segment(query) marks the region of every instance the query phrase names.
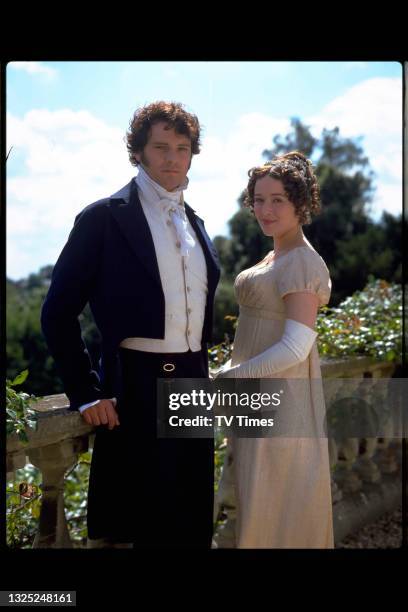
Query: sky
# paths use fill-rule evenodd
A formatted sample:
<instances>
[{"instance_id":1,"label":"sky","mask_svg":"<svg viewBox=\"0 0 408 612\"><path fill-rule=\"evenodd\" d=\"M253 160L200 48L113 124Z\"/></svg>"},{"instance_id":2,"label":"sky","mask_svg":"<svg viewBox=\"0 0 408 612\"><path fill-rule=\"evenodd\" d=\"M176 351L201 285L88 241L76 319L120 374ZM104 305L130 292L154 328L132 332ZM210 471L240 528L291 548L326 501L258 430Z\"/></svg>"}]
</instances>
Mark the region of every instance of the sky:
<instances>
[{"instance_id":1,"label":"sky","mask_svg":"<svg viewBox=\"0 0 408 612\"><path fill-rule=\"evenodd\" d=\"M237 199L246 186L248 169L265 162L262 151L272 147L274 135L285 136L290 130L290 118L296 117L309 126L313 135L319 137L323 128L332 129L338 125L342 137L358 138L375 174L375 192L369 215L377 222L385 210L396 216L402 211L402 65L396 62L243 62L144 62L16 61L8 63L6 70L7 152L12 148L7 163L7 277L16 280L55 262L67 239L76 215L87 205L116 192L137 174L137 169L130 165L124 138L133 114L137 108L159 99L182 102L187 110L197 115L202 127L202 152L193 158L185 200L203 218L210 237L228 234L228 221L238 209Z\"/></svg>"}]
</instances>

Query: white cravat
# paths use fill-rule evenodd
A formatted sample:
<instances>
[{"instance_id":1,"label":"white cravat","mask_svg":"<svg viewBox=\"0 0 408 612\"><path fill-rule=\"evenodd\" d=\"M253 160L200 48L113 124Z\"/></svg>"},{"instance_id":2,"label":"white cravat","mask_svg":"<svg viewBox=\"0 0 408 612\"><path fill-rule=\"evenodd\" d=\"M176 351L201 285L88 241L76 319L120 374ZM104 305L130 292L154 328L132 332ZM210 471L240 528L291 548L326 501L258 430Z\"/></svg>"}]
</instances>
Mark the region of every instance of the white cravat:
<instances>
[{"instance_id":1,"label":"white cravat","mask_svg":"<svg viewBox=\"0 0 408 612\"><path fill-rule=\"evenodd\" d=\"M147 173L141 165L139 165L139 172L136 178L136 182L148 199L158 202L164 213L168 214L174 225L178 240L180 243L180 251L181 255L187 257L192 249L195 245L195 240L188 230L187 219L184 205L183 194L183 190L187 188L189 181L187 176L183 184L180 185L176 191L169 192L152 179Z\"/></svg>"}]
</instances>

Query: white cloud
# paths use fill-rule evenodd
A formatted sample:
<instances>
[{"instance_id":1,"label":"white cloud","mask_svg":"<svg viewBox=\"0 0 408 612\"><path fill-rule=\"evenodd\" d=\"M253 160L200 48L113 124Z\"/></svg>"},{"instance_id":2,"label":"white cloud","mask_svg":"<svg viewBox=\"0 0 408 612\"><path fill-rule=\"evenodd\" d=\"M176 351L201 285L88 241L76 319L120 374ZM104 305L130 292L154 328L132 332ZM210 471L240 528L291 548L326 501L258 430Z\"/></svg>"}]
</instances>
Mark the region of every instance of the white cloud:
<instances>
[{"instance_id":1,"label":"white cloud","mask_svg":"<svg viewBox=\"0 0 408 612\"><path fill-rule=\"evenodd\" d=\"M28 271L37 270L40 266L55 262L72 226L76 214L88 204L113 193L129 181L134 171L128 160L123 130L108 125L86 111L73 112L67 108L59 111L37 110L30 111L22 119L7 114L7 150L13 145L13 151L24 158L25 171L15 176L9 175L7 183L7 274L13 278L21 277ZM29 260L21 254L26 253L30 242L37 245ZM26 270L25 263L30 266Z\"/></svg>"},{"instance_id":2,"label":"white cloud","mask_svg":"<svg viewBox=\"0 0 408 612\"><path fill-rule=\"evenodd\" d=\"M383 131L387 134L397 135L401 133L402 107L402 80L398 78L382 78L378 77L365 80L348 89L343 95L339 96L326 105L315 119L315 123L323 127L329 123L339 125L344 135L354 135L359 133L367 135L375 135L380 136Z\"/></svg>"},{"instance_id":3,"label":"white cloud","mask_svg":"<svg viewBox=\"0 0 408 612\"><path fill-rule=\"evenodd\" d=\"M380 219L384 210L391 214L397 216L402 213L402 190L400 185L386 182L380 182L378 186L373 200L371 216L377 221Z\"/></svg>"},{"instance_id":4,"label":"white cloud","mask_svg":"<svg viewBox=\"0 0 408 612\"><path fill-rule=\"evenodd\" d=\"M36 75L39 74L45 76L49 78L54 78L58 75L58 71L55 69L45 65L43 63L34 61L16 61L8 63L8 67L18 70L24 71L30 74Z\"/></svg>"},{"instance_id":5,"label":"white cloud","mask_svg":"<svg viewBox=\"0 0 408 612\"><path fill-rule=\"evenodd\" d=\"M129 164L124 140L124 131L106 124L87 111L74 112L68 108L56 111L40 110L30 111L21 119L9 114L7 118L7 149L13 146L13 154L23 153L26 172L7 178L7 235L8 245L7 274L15 279L56 260L72 226L75 215L86 205L112 193L128 182L136 170ZM211 136L204 138L202 153L194 158L189 176L191 181L185 198L204 220L211 236L227 233L227 221L237 210L237 199L247 183L247 172L252 166L263 163L262 150L272 144L272 136L289 130L289 120L278 119L257 113L240 116L229 138L221 139ZM27 252L29 241L38 246L28 258L22 254Z\"/></svg>"},{"instance_id":6,"label":"white cloud","mask_svg":"<svg viewBox=\"0 0 408 612\"><path fill-rule=\"evenodd\" d=\"M398 78L387 78L383 77L364 80L333 100L317 115L304 118L305 123L310 125L313 135L319 136L323 127L330 129L339 126L341 136L352 138L363 136L361 144L373 170L377 175L374 180L376 190L371 215L378 220L384 209L393 214L398 214L402 209L402 80Z\"/></svg>"},{"instance_id":7,"label":"white cloud","mask_svg":"<svg viewBox=\"0 0 408 612\"><path fill-rule=\"evenodd\" d=\"M85 110L76 112L66 108L57 111L33 110L20 118L7 114L7 151L13 145L12 157L16 152L16 159L24 159L24 171L13 176L10 169L7 185L7 234L8 246L7 273L12 278L20 278L44 265L54 263L68 235L76 215L84 206L116 191L129 181L136 171L129 163L124 138L125 130L107 124ZM401 210L402 194L401 177L402 133L401 105L402 89L400 79L379 78L363 81L332 101L317 115L300 118L311 128L314 135L320 135L322 128L340 127L341 135L354 138L363 134L362 145L377 175L375 200L372 209L372 216L377 219L385 209L395 215ZM193 158L189 185L184 198L204 219L210 236L227 233L227 222L237 210L237 199L247 183L249 168L264 162L261 151L272 146L272 139L277 134L285 135L290 129L289 119L280 119L262 113L251 113L241 116L233 125L230 134L222 139L212 135L203 138L202 153Z\"/></svg>"}]
</instances>

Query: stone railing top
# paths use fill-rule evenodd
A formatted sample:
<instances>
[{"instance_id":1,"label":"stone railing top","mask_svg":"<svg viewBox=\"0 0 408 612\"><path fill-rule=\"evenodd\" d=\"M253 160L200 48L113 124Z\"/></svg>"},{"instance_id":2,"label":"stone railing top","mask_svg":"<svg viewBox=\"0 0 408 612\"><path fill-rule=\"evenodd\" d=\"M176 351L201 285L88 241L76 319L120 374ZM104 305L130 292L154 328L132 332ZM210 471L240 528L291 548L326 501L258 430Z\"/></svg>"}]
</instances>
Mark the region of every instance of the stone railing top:
<instances>
[{"instance_id":1,"label":"stone railing top","mask_svg":"<svg viewBox=\"0 0 408 612\"><path fill-rule=\"evenodd\" d=\"M86 423L79 412L69 410L69 402L65 394L56 394L44 397L31 405L37 416L37 430L27 428L28 444L23 444L15 434L7 436L7 455L20 453L25 450L41 447L60 442L64 440L74 438L93 433L95 428ZM327 378L338 377L359 377L363 372L380 370L382 374L390 375L395 368L395 364L391 362L382 362L369 357L333 358L322 357L321 362L322 377Z\"/></svg>"},{"instance_id":2,"label":"stone railing top","mask_svg":"<svg viewBox=\"0 0 408 612\"><path fill-rule=\"evenodd\" d=\"M395 363L377 360L371 357L361 356L353 356L344 358L322 357L320 360L322 377L325 378L337 377L335 378L348 377L358 377L363 372L373 372L380 371L387 375L392 373L395 368Z\"/></svg>"},{"instance_id":3,"label":"stone railing top","mask_svg":"<svg viewBox=\"0 0 408 612\"><path fill-rule=\"evenodd\" d=\"M37 416L37 429L27 428L26 431L28 439L27 445L21 442L17 435L13 434L7 437L7 454L19 453L28 449L37 448L51 444L62 442L64 440L92 433L94 428L86 423L79 412L69 410L69 402L65 394L58 394L45 397L31 405Z\"/></svg>"}]
</instances>

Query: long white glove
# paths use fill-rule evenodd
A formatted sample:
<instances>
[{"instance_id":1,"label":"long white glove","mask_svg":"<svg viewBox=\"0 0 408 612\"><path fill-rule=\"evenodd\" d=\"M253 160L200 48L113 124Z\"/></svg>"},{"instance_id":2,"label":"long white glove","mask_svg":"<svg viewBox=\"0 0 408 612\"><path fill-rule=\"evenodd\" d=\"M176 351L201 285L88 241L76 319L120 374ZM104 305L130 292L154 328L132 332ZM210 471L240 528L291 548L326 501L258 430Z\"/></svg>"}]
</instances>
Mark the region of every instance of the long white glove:
<instances>
[{"instance_id":1,"label":"long white glove","mask_svg":"<svg viewBox=\"0 0 408 612\"><path fill-rule=\"evenodd\" d=\"M263 352L240 364L227 369L222 369L216 378L270 378L274 373L285 370L306 359L311 349L318 334L309 327L297 321L290 319L286 319L283 336L280 341L274 344Z\"/></svg>"}]
</instances>

